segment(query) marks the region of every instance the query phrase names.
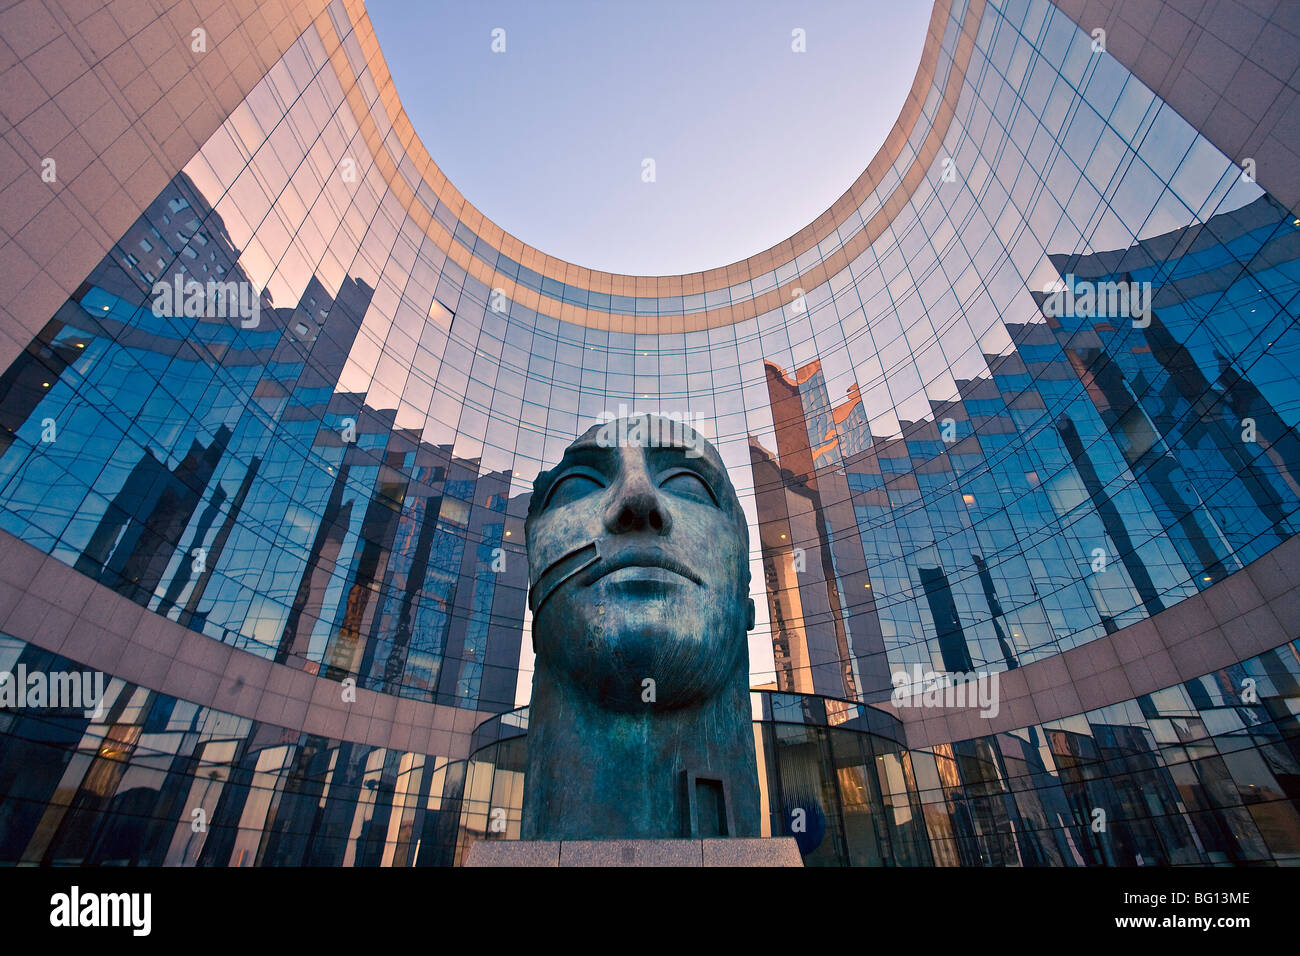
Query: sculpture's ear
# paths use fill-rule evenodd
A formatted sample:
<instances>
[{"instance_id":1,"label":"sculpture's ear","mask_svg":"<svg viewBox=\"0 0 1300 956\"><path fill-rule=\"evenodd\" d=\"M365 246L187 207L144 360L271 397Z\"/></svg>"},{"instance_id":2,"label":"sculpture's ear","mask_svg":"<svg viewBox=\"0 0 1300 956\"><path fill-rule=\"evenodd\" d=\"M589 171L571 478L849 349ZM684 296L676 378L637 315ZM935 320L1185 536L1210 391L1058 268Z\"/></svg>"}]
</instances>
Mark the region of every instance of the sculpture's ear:
<instances>
[{"instance_id":1,"label":"sculpture's ear","mask_svg":"<svg viewBox=\"0 0 1300 956\"><path fill-rule=\"evenodd\" d=\"M756 608L754 600L752 598L748 600L748 610L746 631L750 631L754 629L756 621Z\"/></svg>"}]
</instances>

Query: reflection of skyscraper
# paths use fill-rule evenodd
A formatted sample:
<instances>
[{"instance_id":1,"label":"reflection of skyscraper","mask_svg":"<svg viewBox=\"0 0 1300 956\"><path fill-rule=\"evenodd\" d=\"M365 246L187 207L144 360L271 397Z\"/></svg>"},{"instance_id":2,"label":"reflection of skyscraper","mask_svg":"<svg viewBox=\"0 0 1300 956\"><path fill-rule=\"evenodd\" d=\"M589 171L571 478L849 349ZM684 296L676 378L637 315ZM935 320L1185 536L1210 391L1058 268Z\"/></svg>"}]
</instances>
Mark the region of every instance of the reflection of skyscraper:
<instances>
[{"instance_id":1,"label":"reflection of skyscraper","mask_svg":"<svg viewBox=\"0 0 1300 956\"><path fill-rule=\"evenodd\" d=\"M849 489L841 463L845 454L870 440L856 388L845 403L832 407L818 361L797 370L792 381L771 363L764 363L778 445L774 455L750 437L752 465L779 687L841 697L874 699L891 686L879 626L874 614L863 553L855 538L856 525Z\"/></svg>"},{"instance_id":2,"label":"reflection of skyscraper","mask_svg":"<svg viewBox=\"0 0 1300 956\"><path fill-rule=\"evenodd\" d=\"M979 554L972 554L971 557L977 569L981 586L983 590L1003 660L1008 670L1016 668L1018 664L1014 651L1009 642L1003 624L1003 611L987 562Z\"/></svg>"},{"instance_id":3,"label":"reflection of skyscraper","mask_svg":"<svg viewBox=\"0 0 1300 956\"><path fill-rule=\"evenodd\" d=\"M919 567L917 571L934 623L944 671L965 673L974 670L948 578L940 568Z\"/></svg>"},{"instance_id":4,"label":"reflection of skyscraper","mask_svg":"<svg viewBox=\"0 0 1300 956\"><path fill-rule=\"evenodd\" d=\"M1230 556L1263 536L1286 536L1296 496L1300 444L1290 426L1295 401L1286 382L1259 389L1252 378L1268 362L1269 336L1281 336L1291 320L1262 296L1268 270L1285 261L1295 228L1267 195L1212 222L1111 253L1053 257L1058 269L1080 281L1155 281L1155 309L1145 322L1051 316L1046 324L1008 325L1017 350L987 359L990 375L956 382L956 401L932 402L932 420L901 423L899 437L871 436L858 385L838 407L829 401L819 360L786 375L770 362L765 365L777 450L750 442L779 687L812 692L852 681L854 666L835 673L836 660L862 665L853 643L858 633L881 633L883 647L901 646L906 660L955 672L986 667L1014 669L1037 658L1055 634L1079 634L1088 618L1098 634L1114 632L1237 569ZM861 541L865 562L834 547L844 519L834 517L839 504L851 503L849 523ZM1253 276L1227 268L1229 243L1248 244L1261 267ZM1024 538L1022 556L1007 553L1017 529L1060 522L1061 533ZM1052 583L1053 567L1071 563L1092 571L1065 588ZM862 569L861 584L846 586L847 569ZM1261 333L1251 314L1276 315Z\"/></svg>"},{"instance_id":5,"label":"reflection of skyscraper","mask_svg":"<svg viewBox=\"0 0 1300 956\"><path fill-rule=\"evenodd\" d=\"M188 525L229 440L231 431L222 427L206 448L196 439L184 458L170 470L147 450L104 513L76 565L78 570L105 583L139 603L147 602L162 579L183 529ZM203 521L211 525L211 517L205 514Z\"/></svg>"},{"instance_id":6,"label":"reflection of skyscraper","mask_svg":"<svg viewBox=\"0 0 1300 956\"><path fill-rule=\"evenodd\" d=\"M143 439L133 461L96 460L90 444L76 458L88 479L104 490L118 471L123 477L97 514L74 567L191 628L262 645L271 659L393 693L462 707L507 708L513 703L521 637L519 626L526 578L520 550L505 534L510 478L424 441L419 430L397 428L395 411L370 409L363 395L340 393L337 386L375 292L362 280L344 276L335 296L313 275L292 307L264 307L256 325L211 315L153 315L150 294L155 279L247 281L220 218L183 173L146 210L27 354L4 374L5 415L33 414L37 406L67 434L94 431L90 416L56 388L62 370L94 356L93 369L163 367L195 407L196 421L188 430L167 429ZM101 386L119 402L176 402L169 392L138 393L136 377L106 379ZM315 488L320 508L286 513L276 483ZM227 415L250 399L261 414L241 422ZM241 621L230 616L242 593L256 595Z\"/></svg>"},{"instance_id":7,"label":"reflection of skyscraper","mask_svg":"<svg viewBox=\"0 0 1300 956\"><path fill-rule=\"evenodd\" d=\"M1195 579L1204 587L1237 567L1230 557L1234 548L1261 535L1284 537L1294 531L1288 516L1300 486L1294 471L1300 461L1300 440L1272 403L1291 404L1290 390L1273 381L1264 392L1252 380L1268 368L1267 352L1291 322L1263 290L1268 276L1285 262L1295 235L1288 213L1267 194L1248 205L1219 216L1209 225L1192 227L1138 243L1126 250L1083 256L1052 256L1059 273L1086 282L1151 282L1157 288L1151 315L1143 318L1056 316L1048 320L1108 428L1121 437L1120 449ZM1241 269L1230 249L1241 242L1251 244L1253 274ZM1219 486L1213 495L1194 493L1206 484Z\"/></svg>"},{"instance_id":8,"label":"reflection of skyscraper","mask_svg":"<svg viewBox=\"0 0 1300 956\"><path fill-rule=\"evenodd\" d=\"M57 379L75 361L86 344L85 340L59 336L64 327L57 317L29 346L26 355L0 373L0 455L4 454L12 442L15 432L32 414L45 397L52 381ZM59 310L61 314L76 307L69 303Z\"/></svg>"}]
</instances>

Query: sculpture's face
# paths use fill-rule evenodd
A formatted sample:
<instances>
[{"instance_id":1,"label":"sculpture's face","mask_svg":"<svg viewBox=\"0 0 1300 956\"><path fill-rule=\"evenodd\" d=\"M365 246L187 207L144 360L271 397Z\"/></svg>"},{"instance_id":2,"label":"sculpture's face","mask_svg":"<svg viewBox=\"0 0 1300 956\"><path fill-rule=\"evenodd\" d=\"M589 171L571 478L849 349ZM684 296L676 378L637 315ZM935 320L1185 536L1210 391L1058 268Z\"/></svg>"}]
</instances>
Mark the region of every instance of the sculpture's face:
<instances>
[{"instance_id":1,"label":"sculpture's face","mask_svg":"<svg viewBox=\"0 0 1300 956\"><path fill-rule=\"evenodd\" d=\"M754 607L748 596L748 553L746 521L716 450L686 426L678 425L670 439L667 420L640 418L594 428L569 447L558 467L538 477L527 527L535 651L554 676L605 707L622 710L651 706L681 707L714 697L747 659L746 631L753 626ZM645 437L646 425L653 441L635 441Z\"/></svg>"}]
</instances>

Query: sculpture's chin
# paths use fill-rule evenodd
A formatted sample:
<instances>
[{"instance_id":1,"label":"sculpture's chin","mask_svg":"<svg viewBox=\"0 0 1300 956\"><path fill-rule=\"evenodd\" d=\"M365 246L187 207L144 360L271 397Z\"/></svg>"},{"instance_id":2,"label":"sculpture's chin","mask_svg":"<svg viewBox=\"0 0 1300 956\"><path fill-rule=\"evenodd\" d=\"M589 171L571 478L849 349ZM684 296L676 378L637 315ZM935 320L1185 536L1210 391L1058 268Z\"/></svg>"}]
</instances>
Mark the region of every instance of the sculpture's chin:
<instances>
[{"instance_id":1,"label":"sculpture's chin","mask_svg":"<svg viewBox=\"0 0 1300 956\"><path fill-rule=\"evenodd\" d=\"M727 641L710 640L700 633L683 629L670 619L623 621L610 621L606 618L591 622L590 628L570 627L566 638L551 631L550 641L537 645L539 662L571 689L602 708L623 712L674 709L697 706L719 696L744 662L744 656L736 654L735 637ZM739 632L740 647L745 647L743 627Z\"/></svg>"},{"instance_id":2,"label":"sculpture's chin","mask_svg":"<svg viewBox=\"0 0 1300 956\"><path fill-rule=\"evenodd\" d=\"M601 692L598 704L613 709L671 709L701 704L714 697L725 683L728 675L723 650L703 642L698 635L655 629L622 634L609 641L603 649L605 661L592 662L605 678L596 685ZM627 681L624 675L632 675L633 681Z\"/></svg>"}]
</instances>

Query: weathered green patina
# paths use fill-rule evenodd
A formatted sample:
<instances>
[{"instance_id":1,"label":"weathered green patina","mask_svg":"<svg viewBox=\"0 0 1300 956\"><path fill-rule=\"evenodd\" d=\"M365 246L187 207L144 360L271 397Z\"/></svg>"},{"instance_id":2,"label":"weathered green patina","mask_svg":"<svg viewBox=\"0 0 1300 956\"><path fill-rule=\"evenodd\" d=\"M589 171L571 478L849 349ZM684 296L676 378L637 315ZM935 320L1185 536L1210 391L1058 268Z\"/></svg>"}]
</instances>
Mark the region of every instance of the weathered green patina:
<instances>
[{"instance_id":1,"label":"weathered green patina","mask_svg":"<svg viewBox=\"0 0 1300 956\"><path fill-rule=\"evenodd\" d=\"M593 427L570 446L557 467L538 476L526 524L536 662L530 713L522 838L550 840L759 835L758 787L749 696L747 633L753 626L746 519L717 450L687 425L655 416L634 416Z\"/></svg>"}]
</instances>

